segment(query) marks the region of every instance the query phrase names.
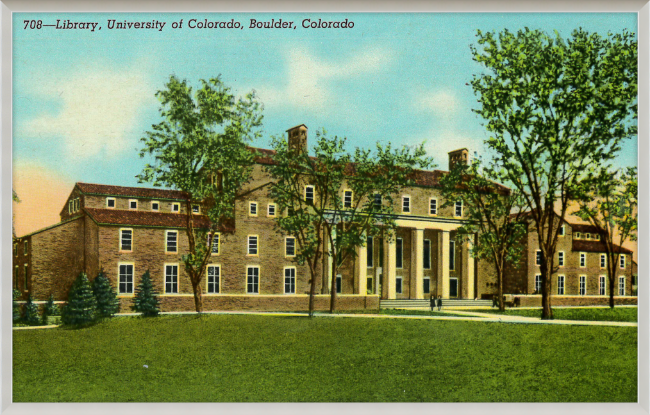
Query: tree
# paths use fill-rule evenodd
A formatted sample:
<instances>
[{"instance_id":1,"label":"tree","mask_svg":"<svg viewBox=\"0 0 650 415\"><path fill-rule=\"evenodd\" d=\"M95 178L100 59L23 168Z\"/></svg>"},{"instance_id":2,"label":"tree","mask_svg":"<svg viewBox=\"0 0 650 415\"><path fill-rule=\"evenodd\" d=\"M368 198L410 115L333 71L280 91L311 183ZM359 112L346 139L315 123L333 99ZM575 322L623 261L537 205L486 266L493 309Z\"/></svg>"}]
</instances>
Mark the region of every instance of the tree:
<instances>
[{"instance_id":1,"label":"tree","mask_svg":"<svg viewBox=\"0 0 650 415\"><path fill-rule=\"evenodd\" d=\"M153 286L148 269L143 275L139 284L136 289L136 292L132 308L134 311L142 313L142 316L147 317L152 317L157 316L159 312L157 294L153 287Z\"/></svg>"},{"instance_id":2,"label":"tree","mask_svg":"<svg viewBox=\"0 0 650 415\"><path fill-rule=\"evenodd\" d=\"M51 294L46 304L45 305L42 317L44 326L47 322L48 317L53 316L59 316L60 314L60 310L59 305L55 304L53 295Z\"/></svg>"},{"instance_id":3,"label":"tree","mask_svg":"<svg viewBox=\"0 0 650 415\"><path fill-rule=\"evenodd\" d=\"M39 325L41 321L39 316L39 312L38 305L33 302L31 294L28 299L23 309L23 315L22 319L25 324L32 325Z\"/></svg>"},{"instance_id":4,"label":"tree","mask_svg":"<svg viewBox=\"0 0 650 415\"><path fill-rule=\"evenodd\" d=\"M183 256L184 265L191 281L196 311L200 313L203 309L201 283L210 255L210 247L220 229L234 217L235 200L243 196L237 193L249 179L254 158L246 143L258 137L262 119L260 106L252 92L237 101L218 77L208 80L201 80L201 87L194 94L187 81L171 76L164 89L155 93L161 104L160 113L164 121L154 125L141 140L144 144L139 156L153 155L154 162L146 165L142 172L137 176L140 182L149 182L156 186L164 186L185 192L186 232L189 244L189 253ZM192 203L201 203L202 213L210 224L196 228L192 211Z\"/></svg>"},{"instance_id":5,"label":"tree","mask_svg":"<svg viewBox=\"0 0 650 415\"><path fill-rule=\"evenodd\" d=\"M63 307L62 314L62 323L66 325L81 325L89 323L96 319L97 311L97 304L86 274L82 272L74 282L69 292L67 304Z\"/></svg>"},{"instance_id":6,"label":"tree","mask_svg":"<svg viewBox=\"0 0 650 415\"><path fill-rule=\"evenodd\" d=\"M498 284L499 309L502 311L506 308L503 299L503 285L504 275L507 264L515 264L521 259L524 245L520 243L527 233L527 226L522 222L523 200L516 188L512 191L496 183L504 178L500 172L483 165L481 159L475 159L469 164L457 163L448 174L441 178L442 192L446 201L443 206L451 206L458 200L462 201L464 213L469 220L457 230L457 239L470 241L472 255L477 259L490 261L495 267Z\"/></svg>"},{"instance_id":7,"label":"tree","mask_svg":"<svg viewBox=\"0 0 650 415\"><path fill-rule=\"evenodd\" d=\"M389 143L385 148L378 144L375 156L368 150L356 149L353 156L345 151L346 138L328 137L325 130L317 131L313 157L309 156L307 149L295 149L285 139L273 138L274 163L267 167L272 179L270 194L278 206L279 212L288 211L287 215L279 215L276 221L279 230L296 238L296 261L301 264L307 263L310 270L310 316L313 311L313 299L318 266L325 255L333 258L332 275L337 275L337 269L345 260L356 256L356 248L366 245L367 236L374 236L382 232L389 238L395 227L392 195L399 193L400 188L411 184L414 167L427 167L431 161L425 157L422 145L413 150L407 148L393 149ZM330 311L334 312L336 308L336 278L332 278L331 287ZM313 193L307 198L306 185L313 186ZM325 243L329 243L329 249L324 249Z\"/></svg>"},{"instance_id":8,"label":"tree","mask_svg":"<svg viewBox=\"0 0 650 415\"><path fill-rule=\"evenodd\" d=\"M14 324L20 321L21 317L21 309L20 305L17 301L21 296L21 294L19 290L15 289L13 289L13 299L12 303L13 307L13 322Z\"/></svg>"},{"instance_id":9,"label":"tree","mask_svg":"<svg viewBox=\"0 0 650 415\"><path fill-rule=\"evenodd\" d=\"M589 222L597 228L604 244L607 260L606 264L609 284L609 306L614 309L614 295L622 245L628 240L636 240L637 226L636 210L638 206L638 180L636 167L615 171L607 167L601 167L595 171L591 171L580 187L576 197L580 208L576 213L580 218ZM618 236L617 244L614 243Z\"/></svg>"},{"instance_id":10,"label":"tree","mask_svg":"<svg viewBox=\"0 0 650 415\"><path fill-rule=\"evenodd\" d=\"M116 292L111 285L109 280L101 269L99 273L93 282L93 293L97 302L97 307L98 317L103 318L112 317L119 309L119 303Z\"/></svg>"},{"instance_id":11,"label":"tree","mask_svg":"<svg viewBox=\"0 0 650 415\"><path fill-rule=\"evenodd\" d=\"M498 34L478 32L478 46L471 46L473 58L485 71L474 75L471 84L481 107L473 111L487 121L486 128L490 136L485 142L495 155L492 161L496 169L504 171L508 179L507 185L519 191L530 214L541 252L542 298L542 319L553 318L550 299L551 275L558 269L554 262L559 230L574 190L584 176L588 166L605 164L617 155L622 141L637 134L637 43L632 32L603 36L578 29L565 41L557 33L553 38L542 31L526 29L513 33L505 30Z\"/></svg>"}]
</instances>

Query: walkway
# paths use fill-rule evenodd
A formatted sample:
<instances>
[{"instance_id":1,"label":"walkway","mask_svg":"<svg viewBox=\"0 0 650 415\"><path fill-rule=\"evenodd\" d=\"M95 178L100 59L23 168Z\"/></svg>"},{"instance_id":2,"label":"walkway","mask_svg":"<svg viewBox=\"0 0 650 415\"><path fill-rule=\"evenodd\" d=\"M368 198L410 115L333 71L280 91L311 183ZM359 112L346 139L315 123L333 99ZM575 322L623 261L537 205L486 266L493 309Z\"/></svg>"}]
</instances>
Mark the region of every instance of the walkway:
<instances>
[{"instance_id":1,"label":"walkway","mask_svg":"<svg viewBox=\"0 0 650 415\"><path fill-rule=\"evenodd\" d=\"M493 323L530 324L564 325L585 326L637 327L638 327L638 322L593 321L567 320L541 320L541 318L504 315L492 313L483 313L476 311L446 310L441 310L441 313L448 313L453 315L448 316L430 315L402 315L380 314L333 314L316 312L314 317L344 318L372 318L395 319L410 319L456 321L475 321ZM308 317L307 313L289 312L232 311L207 311L202 314L247 315L284 316ZM16 330L50 328L54 328L59 326L49 325L51 326L17 327L12 328ZM195 312L161 312L160 315L173 315L196 314ZM116 314L116 316L137 316L137 313Z\"/></svg>"}]
</instances>

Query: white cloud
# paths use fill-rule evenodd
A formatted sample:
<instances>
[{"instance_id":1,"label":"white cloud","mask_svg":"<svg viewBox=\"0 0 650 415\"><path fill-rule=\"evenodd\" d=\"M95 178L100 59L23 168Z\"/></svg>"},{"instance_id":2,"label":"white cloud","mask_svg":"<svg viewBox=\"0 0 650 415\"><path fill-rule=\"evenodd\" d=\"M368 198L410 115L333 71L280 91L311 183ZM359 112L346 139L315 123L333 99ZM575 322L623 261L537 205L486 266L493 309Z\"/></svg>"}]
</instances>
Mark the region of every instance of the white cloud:
<instances>
[{"instance_id":1,"label":"white cloud","mask_svg":"<svg viewBox=\"0 0 650 415\"><path fill-rule=\"evenodd\" d=\"M143 65L139 64L121 71L107 69L99 66L79 67L75 72L68 74L54 74L40 77L42 82L30 92L40 98L60 101L60 110L55 114L43 114L18 126L17 135L46 139L61 139L71 157L84 158L97 155L103 152L106 156L113 157L126 150L131 150L128 138L134 134L141 134L141 127L138 123L140 113L147 105L155 104L154 87L150 84Z\"/></svg>"},{"instance_id":2,"label":"white cloud","mask_svg":"<svg viewBox=\"0 0 650 415\"><path fill-rule=\"evenodd\" d=\"M437 169L448 170L448 152L462 148L468 148L471 157L474 157L475 152L481 155L485 150L483 142L483 137L477 137L466 134L453 129L433 129L422 135L407 140L412 144L418 144L424 142L424 148L428 156L432 157L437 166Z\"/></svg>"},{"instance_id":3,"label":"white cloud","mask_svg":"<svg viewBox=\"0 0 650 415\"><path fill-rule=\"evenodd\" d=\"M264 86L256 89L261 99L267 106L288 105L312 109L325 110L335 102L340 101L341 97L334 94L331 90L330 83L336 81L376 72L389 65L392 61L392 55L385 49L372 49L341 62L326 61L314 55L305 48L297 48L289 51L286 56L288 75L288 80L284 87Z\"/></svg>"},{"instance_id":4,"label":"white cloud","mask_svg":"<svg viewBox=\"0 0 650 415\"><path fill-rule=\"evenodd\" d=\"M413 100L415 106L417 110L422 111L432 112L443 118L451 118L455 112L459 109L459 101L453 92L444 90L437 91L423 94L418 94L416 99Z\"/></svg>"}]
</instances>

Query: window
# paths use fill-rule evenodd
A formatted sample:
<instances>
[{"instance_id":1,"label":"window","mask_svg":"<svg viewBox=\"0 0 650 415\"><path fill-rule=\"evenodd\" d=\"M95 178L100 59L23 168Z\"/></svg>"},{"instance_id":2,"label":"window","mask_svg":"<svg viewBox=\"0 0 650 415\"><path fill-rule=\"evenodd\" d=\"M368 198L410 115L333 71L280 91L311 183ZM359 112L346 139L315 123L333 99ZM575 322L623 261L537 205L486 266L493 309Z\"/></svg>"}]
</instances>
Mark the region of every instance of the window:
<instances>
[{"instance_id":1,"label":"window","mask_svg":"<svg viewBox=\"0 0 650 415\"><path fill-rule=\"evenodd\" d=\"M13 252L14 256L15 256L19 255L17 253L17 248L18 244L16 243L14 243L13 246Z\"/></svg>"},{"instance_id":2,"label":"window","mask_svg":"<svg viewBox=\"0 0 650 415\"><path fill-rule=\"evenodd\" d=\"M216 294L220 293L220 266L216 265L209 265L207 268L207 293L212 294Z\"/></svg>"},{"instance_id":3,"label":"window","mask_svg":"<svg viewBox=\"0 0 650 415\"><path fill-rule=\"evenodd\" d=\"M367 267L372 269L373 265L374 248L373 245L373 237L367 237L367 246L366 244L367 250Z\"/></svg>"},{"instance_id":4,"label":"window","mask_svg":"<svg viewBox=\"0 0 650 415\"><path fill-rule=\"evenodd\" d=\"M268 204L267 209L267 216L270 217L275 217L276 215L276 205L274 204Z\"/></svg>"},{"instance_id":5,"label":"window","mask_svg":"<svg viewBox=\"0 0 650 415\"><path fill-rule=\"evenodd\" d=\"M575 234L574 234L576 239L580 239L581 237L581 233L579 232L575 232Z\"/></svg>"},{"instance_id":6,"label":"window","mask_svg":"<svg viewBox=\"0 0 650 415\"><path fill-rule=\"evenodd\" d=\"M585 266L586 268L586 253L580 253L580 267L584 268Z\"/></svg>"},{"instance_id":7,"label":"window","mask_svg":"<svg viewBox=\"0 0 650 415\"><path fill-rule=\"evenodd\" d=\"M177 251L177 238L178 234L177 231L166 231L166 243L165 247L166 252L171 253L176 253Z\"/></svg>"},{"instance_id":8,"label":"window","mask_svg":"<svg viewBox=\"0 0 650 415\"><path fill-rule=\"evenodd\" d=\"M339 273L336 278L336 291L338 294L342 293L342 277Z\"/></svg>"},{"instance_id":9,"label":"window","mask_svg":"<svg viewBox=\"0 0 650 415\"><path fill-rule=\"evenodd\" d=\"M257 216L257 206L258 208L257 202L249 202L249 216Z\"/></svg>"},{"instance_id":10,"label":"window","mask_svg":"<svg viewBox=\"0 0 650 415\"><path fill-rule=\"evenodd\" d=\"M255 266L248 266L247 269L247 293L252 294L259 294L259 267Z\"/></svg>"},{"instance_id":11,"label":"window","mask_svg":"<svg viewBox=\"0 0 650 415\"><path fill-rule=\"evenodd\" d=\"M347 208L351 208L352 206L353 196L353 192L350 190L345 190L344 193L344 207Z\"/></svg>"},{"instance_id":12,"label":"window","mask_svg":"<svg viewBox=\"0 0 650 415\"><path fill-rule=\"evenodd\" d=\"M373 281L372 277L368 277L367 280L367 294L371 294L373 291Z\"/></svg>"},{"instance_id":13,"label":"window","mask_svg":"<svg viewBox=\"0 0 650 415\"><path fill-rule=\"evenodd\" d=\"M134 199L130 199L129 202L129 209L133 210L137 209L138 201Z\"/></svg>"},{"instance_id":14,"label":"window","mask_svg":"<svg viewBox=\"0 0 650 415\"><path fill-rule=\"evenodd\" d=\"M563 267L564 265L564 252L560 251L559 253L558 251L558 266Z\"/></svg>"},{"instance_id":15,"label":"window","mask_svg":"<svg viewBox=\"0 0 650 415\"><path fill-rule=\"evenodd\" d=\"M174 293L178 293L178 265L174 264L172 265L165 265L165 293L168 294Z\"/></svg>"},{"instance_id":16,"label":"window","mask_svg":"<svg viewBox=\"0 0 650 415\"><path fill-rule=\"evenodd\" d=\"M200 212L200 205L198 205L194 204L193 206L192 204L192 213L195 214L199 214Z\"/></svg>"},{"instance_id":17,"label":"window","mask_svg":"<svg viewBox=\"0 0 650 415\"><path fill-rule=\"evenodd\" d=\"M295 250L295 238L293 237L287 237L285 240L285 256L288 257L293 257L296 255Z\"/></svg>"},{"instance_id":18,"label":"window","mask_svg":"<svg viewBox=\"0 0 650 415\"><path fill-rule=\"evenodd\" d=\"M565 291L565 278L563 275L559 275L558 278L558 295L564 295Z\"/></svg>"},{"instance_id":19,"label":"window","mask_svg":"<svg viewBox=\"0 0 650 415\"><path fill-rule=\"evenodd\" d=\"M585 238L589 240L590 238L591 240L591 235L590 233L586 233L585 236Z\"/></svg>"},{"instance_id":20,"label":"window","mask_svg":"<svg viewBox=\"0 0 650 415\"><path fill-rule=\"evenodd\" d=\"M74 201L75 212L78 212L80 209L80 199L78 198L77 197Z\"/></svg>"},{"instance_id":21,"label":"window","mask_svg":"<svg viewBox=\"0 0 650 415\"><path fill-rule=\"evenodd\" d=\"M455 202L455 216L458 217L462 217L463 213L463 204L462 200L460 200Z\"/></svg>"},{"instance_id":22,"label":"window","mask_svg":"<svg viewBox=\"0 0 650 415\"><path fill-rule=\"evenodd\" d=\"M604 276L600 276L599 279L599 295L606 295L606 277Z\"/></svg>"},{"instance_id":23,"label":"window","mask_svg":"<svg viewBox=\"0 0 650 415\"><path fill-rule=\"evenodd\" d=\"M28 291L28 264L24 264L24 291Z\"/></svg>"},{"instance_id":24,"label":"window","mask_svg":"<svg viewBox=\"0 0 650 415\"><path fill-rule=\"evenodd\" d=\"M116 202L115 198L109 197L110 198L106 198L106 207L109 208L115 208L116 206Z\"/></svg>"},{"instance_id":25,"label":"window","mask_svg":"<svg viewBox=\"0 0 650 415\"><path fill-rule=\"evenodd\" d=\"M24 256L27 256L28 254L28 249L29 241L27 240L25 240L23 244L24 250Z\"/></svg>"},{"instance_id":26,"label":"window","mask_svg":"<svg viewBox=\"0 0 650 415\"><path fill-rule=\"evenodd\" d=\"M535 293L540 294L542 290L542 277L540 274L536 274L538 275L535 275Z\"/></svg>"},{"instance_id":27,"label":"window","mask_svg":"<svg viewBox=\"0 0 650 415\"><path fill-rule=\"evenodd\" d=\"M565 234L565 225L561 225L563 226L560 226L559 231L559 236L564 236Z\"/></svg>"},{"instance_id":28,"label":"window","mask_svg":"<svg viewBox=\"0 0 650 415\"><path fill-rule=\"evenodd\" d=\"M151 210L154 211L159 211L160 205L158 201L151 201Z\"/></svg>"},{"instance_id":29,"label":"window","mask_svg":"<svg viewBox=\"0 0 650 415\"><path fill-rule=\"evenodd\" d=\"M622 276L620 277L619 278L618 291L618 295L620 296L624 296L625 294L625 278L626 277Z\"/></svg>"},{"instance_id":30,"label":"window","mask_svg":"<svg viewBox=\"0 0 650 415\"><path fill-rule=\"evenodd\" d=\"M397 277L396 280L396 294L402 294L402 277Z\"/></svg>"},{"instance_id":31,"label":"window","mask_svg":"<svg viewBox=\"0 0 650 415\"><path fill-rule=\"evenodd\" d=\"M451 270L455 270L455 241L450 241L449 252L449 269Z\"/></svg>"},{"instance_id":32,"label":"window","mask_svg":"<svg viewBox=\"0 0 650 415\"><path fill-rule=\"evenodd\" d=\"M374 206L377 210L381 209L382 203L382 198L381 194L374 194Z\"/></svg>"},{"instance_id":33,"label":"window","mask_svg":"<svg viewBox=\"0 0 650 415\"><path fill-rule=\"evenodd\" d=\"M586 295L586 277L585 275L581 275L579 278L579 295Z\"/></svg>"},{"instance_id":34,"label":"window","mask_svg":"<svg viewBox=\"0 0 650 415\"><path fill-rule=\"evenodd\" d=\"M542 259L542 252L541 250L537 250L536 253L536 265L541 265Z\"/></svg>"},{"instance_id":35,"label":"window","mask_svg":"<svg viewBox=\"0 0 650 415\"><path fill-rule=\"evenodd\" d=\"M172 213L179 213L180 211L180 204L178 203L172 203L171 205L171 209Z\"/></svg>"},{"instance_id":36,"label":"window","mask_svg":"<svg viewBox=\"0 0 650 415\"><path fill-rule=\"evenodd\" d=\"M405 213L410 213L411 211L410 200L410 196L403 196L402 199L402 212Z\"/></svg>"},{"instance_id":37,"label":"window","mask_svg":"<svg viewBox=\"0 0 650 415\"><path fill-rule=\"evenodd\" d=\"M429 214L432 215L437 215L437 199L433 198L430 199Z\"/></svg>"},{"instance_id":38,"label":"window","mask_svg":"<svg viewBox=\"0 0 650 415\"><path fill-rule=\"evenodd\" d=\"M600 240L600 234L596 234L595 237L596 240Z\"/></svg>"},{"instance_id":39,"label":"window","mask_svg":"<svg viewBox=\"0 0 650 415\"><path fill-rule=\"evenodd\" d=\"M620 268L623 269L625 268L626 264L626 258L624 254L621 254L619 258L620 258Z\"/></svg>"},{"instance_id":40,"label":"window","mask_svg":"<svg viewBox=\"0 0 650 415\"><path fill-rule=\"evenodd\" d=\"M118 264L119 282L119 294L133 294L133 284L134 266L131 264Z\"/></svg>"},{"instance_id":41,"label":"window","mask_svg":"<svg viewBox=\"0 0 650 415\"><path fill-rule=\"evenodd\" d=\"M314 200L314 187L310 185L309 186L305 186L305 201L309 204L313 204Z\"/></svg>"},{"instance_id":42,"label":"window","mask_svg":"<svg viewBox=\"0 0 650 415\"><path fill-rule=\"evenodd\" d=\"M402 238L397 238L396 241L396 268L403 268L403 242Z\"/></svg>"},{"instance_id":43,"label":"window","mask_svg":"<svg viewBox=\"0 0 650 415\"><path fill-rule=\"evenodd\" d=\"M218 255L220 251L220 234L218 233L214 233L212 237L212 241L211 254L214 255ZM210 240L210 236L208 233L207 239L208 238L207 243L208 245Z\"/></svg>"},{"instance_id":44,"label":"window","mask_svg":"<svg viewBox=\"0 0 650 415\"><path fill-rule=\"evenodd\" d=\"M600 257L600 268L603 269L606 267L606 254L601 254Z\"/></svg>"},{"instance_id":45,"label":"window","mask_svg":"<svg viewBox=\"0 0 650 415\"><path fill-rule=\"evenodd\" d=\"M426 269L431 269L431 241L425 239L423 242L423 250L424 248L423 257L423 268Z\"/></svg>"},{"instance_id":46,"label":"window","mask_svg":"<svg viewBox=\"0 0 650 415\"><path fill-rule=\"evenodd\" d=\"M69 200L69 207L68 205L69 210L69 214L73 213L73 208L74 210L73 204L73 200Z\"/></svg>"},{"instance_id":47,"label":"window","mask_svg":"<svg viewBox=\"0 0 650 415\"><path fill-rule=\"evenodd\" d=\"M295 267L288 267L284 269L285 294L295 294L295 289L296 271Z\"/></svg>"},{"instance_id":48,"label":"window","mask_svg":"<svg viewBox=\"0 0 650 415\"><path fill-rule=\"evenodd\" d=\"M132 229L120 229L120 251L124 251L131 252L133 247L132 245L133 233Z\"/></svg>"},{"instance_id":49,"label":"window","mask_svg":"<svg viewBox=\"0 0 650 415\"><path fill-rule=\"evenodd\" d=\"M252 236L248 236L248 255L258 255L258 237L255 235L250 235Z\"/></svg>"},{"instance_id":50,"label":"window","mask_svg":"<svg viewBox=\"0 0 650 415\"><path fill-rule=\"evenodd\" d=\"M430 294L430 277L429 279L428 277L423 279L423 293L426 294Z\"/></svg>"}]
</instances>

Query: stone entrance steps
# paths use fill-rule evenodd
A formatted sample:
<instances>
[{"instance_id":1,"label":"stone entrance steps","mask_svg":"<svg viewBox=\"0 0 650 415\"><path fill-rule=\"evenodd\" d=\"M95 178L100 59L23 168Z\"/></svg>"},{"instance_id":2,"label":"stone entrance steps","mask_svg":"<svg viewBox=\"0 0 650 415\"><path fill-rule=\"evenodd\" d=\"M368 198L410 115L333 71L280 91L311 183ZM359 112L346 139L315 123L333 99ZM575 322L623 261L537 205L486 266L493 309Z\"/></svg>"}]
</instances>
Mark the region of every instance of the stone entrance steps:
<instances>
[{"instance_id":1,"label":"stone entrance steps","mask_svg":"<svg viewBox=\"0 0 650 415\"><path fill-rule=\"evenodd\" d=\"M386 309L389 308L426 308L430 307L430 300L402 299L404 300L380 300L380 308ZM492 307L492 300L454 299L442 299L442 307Z\"/></svg>"}]
</instances>

